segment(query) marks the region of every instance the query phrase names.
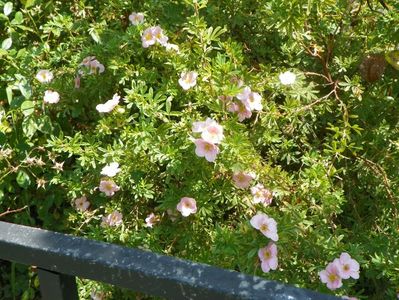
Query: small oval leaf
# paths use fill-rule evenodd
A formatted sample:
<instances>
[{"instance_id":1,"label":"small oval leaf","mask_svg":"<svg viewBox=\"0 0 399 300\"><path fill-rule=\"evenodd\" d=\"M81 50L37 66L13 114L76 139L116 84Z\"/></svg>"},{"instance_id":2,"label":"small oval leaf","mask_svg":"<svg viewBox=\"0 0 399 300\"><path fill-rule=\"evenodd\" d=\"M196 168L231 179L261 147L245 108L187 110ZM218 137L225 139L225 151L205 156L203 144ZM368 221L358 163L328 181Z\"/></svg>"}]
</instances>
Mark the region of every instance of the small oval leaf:
<instances>
[{"instance_id":1,"label":"small oval leaf","mask_svg":"<svg viewBox=\"0 0 399 300\"><path fill-rule=\"evenodd\" d=\"M8 2L4 5L3 10L5 16L11 15L10 14L12 11L13 7L13 3L12 2Z\"/></svg>"},{"instance_id":2,"label":"small oval leaf","mask_svg":"<svg viewBox=\"0 0 399 300\"><path fill-rule=\"evenodd\" d=\"M2 42L2 49L6 50L10 49L12 45L12 41L11 37L6 39Z\"/></svg>"}]
</instances>

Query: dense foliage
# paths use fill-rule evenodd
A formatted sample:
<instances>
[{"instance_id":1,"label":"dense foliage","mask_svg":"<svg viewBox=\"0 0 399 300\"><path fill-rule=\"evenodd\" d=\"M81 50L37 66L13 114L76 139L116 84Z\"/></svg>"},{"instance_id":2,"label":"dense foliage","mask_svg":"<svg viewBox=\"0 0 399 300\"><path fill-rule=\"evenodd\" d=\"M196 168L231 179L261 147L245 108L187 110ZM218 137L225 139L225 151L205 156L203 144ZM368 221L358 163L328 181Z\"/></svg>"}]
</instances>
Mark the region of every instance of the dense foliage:
<instances>
[{"instance_id":1,"label":"dense foliage","mask_svg":"<svg viewBox=\"0 0 399 300\"><path fill-rule=\"evenodd\" d=\"M0 2L0 41L0 217L4 220L97 239L207 263L323 292L369 299L395 299L399 286L399 81L399 1L319 0L236 0L92 1L88 0L58 1L23 0L7 2ZM35 273L14 265L3 264L0 280L0 298L34 299L38 283ZM360 264L360 279L344 279L342 287L331 290L321 280L323 270L344 251ZM93 290L104 291L109 299L130 299L132 294L84 280L79 282L81 296L88 298ZM276 221L278 237L260 233L252 217L261 213ZM278 265L264 265L257 255L260 248L278 257ZM214 125L212 139L205 136L210 125ZM144 19L137 15L133 19L132 12L143 12ZM240 183L238 178L247 178L250 185ZM178 206L182 197L187 201Z\"/></svg>"}]
</instances>

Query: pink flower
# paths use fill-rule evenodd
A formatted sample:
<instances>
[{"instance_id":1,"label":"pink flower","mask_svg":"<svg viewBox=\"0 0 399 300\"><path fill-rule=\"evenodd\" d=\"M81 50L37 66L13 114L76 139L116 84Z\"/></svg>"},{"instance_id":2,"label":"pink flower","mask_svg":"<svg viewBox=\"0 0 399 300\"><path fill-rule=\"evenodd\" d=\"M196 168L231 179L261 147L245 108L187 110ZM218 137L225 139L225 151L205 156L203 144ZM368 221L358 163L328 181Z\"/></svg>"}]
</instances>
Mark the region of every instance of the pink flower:
<instances>
[{"instance_id":1,"label":"pink flower","mask_svg":"<svg viewBox=\"0 0 399 300\"><path fill-rule=\"evenodd\" d=\"M84 58L81 64L80 65L88 68L89 70L89 74L97 74L102 73L106 70L105 69L104 65L99 62L95 57L96 56L89 56L85 58Z\"/></svg>"},{"instance_id":2,"label":"pink flower","mask_svg":"<svg viewBox=\"0 0 399 300\"><path fill-rule=\"evenodd\" d=\"M250 224L256 229L261 231L265 236L273 240L274 241L278 241L277 225L276 221L272 218L268 217L267 215L262 213L258 213L257 215L253 216L251 220L250 219Z\"/></svg>"},{"instance_id":3,"label":"pink flower","mask_svg":"<svg viewBox=\"0 0 399 300\"><path fill-rule=\"evenodd\" d=\"M104 113L111 112L119 103L120 96L118 94L114 94L112 99L107 101L106 103L102 104L98 104L96 107L96 108L99 112Z\"/></svg>"},{"instance_id":4,"label":"pink flower","mask_svg":"<svg viewBox=\"0 0 399 300\"><path fill-rule=\"evenodd\" d=\"M359 271L360 267L358 262L356 260L352 259L350 255L349 254L345 252L341 254L339 259L335 259L334 261L336 261L339 268L340 274L340 275L343 279L347 279L351 277L354 279L358 279L359 277Z\"/></svg>"},{"instance_id":5,"label":"pink flower","mask_svg":"<svg viewBox=\"0 0 399 300\"><path fill-rule=\"evenodd\" d=\"M87 200L86 196L82 196L82 197L75 199L75 201L76 209L82 212L85 212L88 208L90 206L90 202L88 201Z\"/></svg>"},{"instance_id":6,"label":"pink flower","mask_svg":"<svg viewBox=\"0 0 399 300\"><path fill-rule=\"evenodd\" d=\"M157 216L153 213L149 214L145 220L146 224L145 226L148 227L152 228L154 224L155 225L159 220L159 217Z\"/></svg>"},{"instance_id":7,"label":"pink flower","mask_svg":"<svg viewBox=\"0 0 399 300\"><path fill-rule=\"evenodd\" d=\"M158 26L153 26L155 27L150 27L146 29L143 33L142 38L142 45L144 48L148 48L149 46L153 45L157 42L161 44L161 45L165 45L168 41L168 37L163 34L163 30Z\"/></svg>"},{"instance_id":8,"label":"pink flower","mask_svg":"<svg viewBox=\"0 0 399 300\"><path fill-rule=\"evenodd\" d=\"M265 205L270 205L272 201L272 192L264 187L262 184L258 184L251 188L251 192L253 196L253 203L258 204L256 203L261 203Z\"/></svg>"},{"instance_id":9,"label":"pink flower","mask_svg":"<svg viewBox=\"0 0 399 300\"><path fill-rule=\"evenodd\" d=\"M180 79L178 81L180 86L185 90L187 90L195 86L197 82L196 82L198 75L198 73L194 71L189 71L191 72L182 72L181 75Z\"/></svg>"},{"instance_id":10,"label":"pink flower","mask_svg":"<svg viewBox=\"0 0 399 300\"><path fill-rule=\"evenodd\" d=\"M109 177L113 177L118 173L120 172L119 164L115 162L113 162L107 165L102 169L101 174Z\"/></svg>"},{"instance_id":11,"label":"pink flower","mask_svg":"<svg viewBox=\"0 0 399 300\"><path fill-rule=\"evenodd\" d=\"M250 109L248 109L246 105L245 105L241 102L235 105L237 105L237 109L236 110L238 117L239 121L241 122L247 118L250 118L252 115L252 113Z\"/></svg>"},{"instance_id":12,"label":"pink flower","mask_svg":"<svg viewBox=\"0 0 399 300\"><path fill-rule=\"evenodd\" d=\"M241 171L239 172L234 173L232 178L233 178L234 183L237 187L241 189L245 189L249 187L251 182L255 177L255 174L251 173L253 172L247 173Z\"/></svg>"},{"instance_id":13,"label":"pink flower","mask_svg":"<svg viewBox=\"0 0 399 300\"><path fill-rule=\"evenodd\" d=\"M120 187L116 185L114 181L110 180L101 180L100 183L99 189L100 191L105 193L109 197L114 195L116 191L120 191Z\"/></svg>"},{"instance_id":14,"label":"pink flower","mask_svg":"<svg viewBox=\"0 0 399 300\"><path fill-rule=\"evenodd\" d=\"M44 102L52 104L55 104L59 102L60 96L58 92L49 90L46 90L45 93L44 98Z\"/></svg>"},{"instance_id":15,"label":"pink flower","mask_svg":"<svg viewBox=\"0 0 399 300\"><path fill-rule=\"evenodd\" d=\"M218 153L219 153L219 149L217 145L207 142L202 139L195 139L194 142L196 146L195 152L197 156L201 157L205 157L205 159L209 162L214 162Z\"/></svg>"},{"instance_id":16,"label":"pink flower","mask_svg":"<svg viewBox=\"0 0 399 300\"><path fill-rule=\"evenodd\" d=\"M122 215L121 213L117 211L113 211L113 212L105 217L102 218L102 225L114 226L118 226L122 224Z\"/></svg>"},{"instance_id":17,"label":"pink flower","mask_svg":"<svg viewBox=\"0 0 399 300\"><path fill-rule=\"evenodd\" d=\"M177 205L177 207L176 207L179 212L181 212L182 216L186 217L197 212L197 208L195 199L187 197L183 197Z\"/></svg>"},{"instance_id":18,"label":"pink flower","mask_svg":"<svg viewBox=\"0 0 399 300\"><path fill-rule=\"evenodd\" d=\"M39 82L44 83L48 83L52 81L53 77L53 73L48 70L39 70L35 77Z\"/></svg>"},{"instance_id":19,"label":"pink flower","mask_svg":"<svg viewBox=\"0 0 399 300\"><path fill-rule=\"evenodd\" d=\"M341 287L342 285L342 279L340 275L339 267L338 263L335 261L333 262L328 264L325 270L319 272L319 277L322 282L327 284L327 286L330 290L334 290Z\"/></svg>"},{"instance_id":20,"label":"pink flower","mask_svg":"<svg viewBox=\"0 0 399 300\"><path fill-rule=\"evenodd\" d=\"M205 122L194 122L193 125L193 132L202 132L201 136L203 140L209 143L216 144L220 143L223 139L224 138L223 131L223 127L216 122L215 120L208 118L207 118Z\"/></svg>"},{"instance_id":21,"label":"pink flower","mask_svg":"<svg viewBox=\"0 0 399 300\"><path fill-rule=\"evenodd\" d=\"M270 271L270 269L275 270L277 269L278 264L277 251L277 247L275 243L271 242L269 242L269 243L266 247L259 249L258 254L258 256L261 261L261 265L262 271L266 273Z\"/></svg>"},{"instance_id":22,"label":"pink flower","mask_svg":"<svg viewBox=\"0 0 399 300\"><path fill-rule=\"evenodd\" d=\"M144 21L144 15L143 13L139 13L133 12L133 13L129 15L129 19L133 26L134 25L138 25L143 23Z\"/></svg>"},{"instance_id":23,"label":"pink flower","mask_svg":"<svg viewBox=\"0 0 399 300\"><path fill-rule=\"evenodd\" d=\"M259 93L252 92L250 88L249 87L245 87L242 92L236 95L237 99L238 99L246 106L247 110L251 110L250 111L254 110L261 111L263 107L261 103L262 98Z\"/></svg>"}]
</instances>

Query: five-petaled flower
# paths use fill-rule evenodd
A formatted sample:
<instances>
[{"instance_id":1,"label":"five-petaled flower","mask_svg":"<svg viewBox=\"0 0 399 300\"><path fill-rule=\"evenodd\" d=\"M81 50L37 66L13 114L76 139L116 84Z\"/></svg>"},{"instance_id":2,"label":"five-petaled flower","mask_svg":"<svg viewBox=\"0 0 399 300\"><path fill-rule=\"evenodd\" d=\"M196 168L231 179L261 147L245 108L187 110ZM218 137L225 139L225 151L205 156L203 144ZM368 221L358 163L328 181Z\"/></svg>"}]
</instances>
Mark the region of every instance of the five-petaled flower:
<instances>
[{"instance_id":1,"label":"five-petaled flower","mask_svg":"<svg viewBox=\"0 0 399 300\"><path fill-rule=\"evenodd\" d=\"M181 212L182 216L186 217L197 212L196 200L192 198L188 197L183 197L177 205L176 207L179 212Z\"/></svg>"},{"instance_id":2,"label":"five-petaled flower","mask_svg":"<svg viewBox=\"0 0 399 300\"><path fill-rule=\"evenodd\" d=\"M102 225L105 226L105 225L112 226L118 226L122 224L122 215L121 213L117 211L114 211L108 215L107 216L102 218Z\"/></svg>"},{"instance_id":3,"label":"five-petaled flower","mask_svg":"<svg viewBox=\"0 0 399 300\"><path fill-rule=\"evenodd\" d=\"M143 13L139 13L133 12L133 13L129 15L129 19L133 26L134 25L138 25L143 23L144 21L144 15Z\"/></svg>"},{"instance_id":4,"label":"five-petaled flower","mask_svg":"<svg viewBox=\"0 0 399 300\"><path fill-rule=\"evenodd\" d=\"M192 131L196 133L201 131L201 138L205 141L209 143L216 144L220 143L223 139L224 138L223 131L223 127L216 122L215 120L208 118L207 118L205 122L193 122L193 126Z\"/></svg>"},{"instance_id":5,"label":"five-petaled flower","mask_svg":"<svg viewBox=\"0 0 399 300\"><path fill-rule=\"evenodd\" d=\"M342 279L340 275L340 267L338 262L337 261L333 261L327 265L326 269L320 272L319 273L320 280L324 283L326 283L328 288L331 290L334 290L341 287L342 285Z\"/></svg>"},{"instance_id":6,"label":"five-petaled flower","mask_svg":"<svg viewBox=\"0 0 399 300\"><path fill-rule=\"evenodd\" d=\"M146 222L145 227L149 227L152 228L154 224L155 225L159 220L159 217L157 216L153 213L152 213L146 217L145 222Z\"/></svg>"},{"instance_id":7,"label":"five-petaled flower","mask_svg":"<svg viewBox=\"0 0 399 300\"><path fill-rule=\"evenodd\" d=\"M112 99L107 101L106 103L102 104L98 104L96 107L97 111L104 113L111 112L119 103L120 96L118 94L114 94Z\"/></svg>"},{"instance_id":8,"label":"five-petaled flower","mask_svg":"<svg viewBox=\"0 0 399 300\"><path fill-rule=\"evenodd\" d=\"M351 258L351 257L348 253L344 252L340 255L339 259L335 259L336 262L339 267L340 276L344 279L347 279L351 277L354 279L358 279L359 277L359 271L360 267L359 263L355 260Z\"/></svg>"},{"instance_id":9,"label":"five-petaled flower","mask_svg":"<svg viewBox=\"0 0 399 300\"><path fill-rule=\"evenodd\" d=\"M232 177L235 185L239 188L241 189L245 189L249 187L251 182L255 177L255 174L251 172L248 173L241 171L237 172L235 172Z\"/></svg>"},{"instance_id":10,"label":"five-petaled flower","mask_svg":"<svg viewBox=\"0 0 399 300\"><path fill-rule=\"evenodd\" d=\"M270 271L270 269L275 270L277 269L278 264L277 251L277 247L275 243L271 242L269 242L269 244L265 247L258 250L258 256L261 261L261 265L262 271L266 273Z\"/></svg>"},{"instance_id":11,"label":"five-petaled flower","mask_svg":"<svg viewBox=\"0 0 399 300\"><path fill-rule=\"evenodd\" d=\"M106 70L105 69L104 65L99 62L96 58L95 56L89 56L85 58L84 58L81 64L80 65L88 68L89 70L89 74L95 74L102 73Z\"/></svg>"},{"instance_id":12,"label":"five-petaled flower","mask_svg":"<svg viewBox=\"0 0 399 300\"><path fill-rule=\"evenodd\" d=\"M49 90L46 90L44 96L43 100L47 103L54 104L59 102L60 96L58 92Z\"/></svg>"},{"instance_id":13,"label":"five-petaled flower","mask_svg":"<svg viewBox=\"0 0 399 300\"><path fill-rule=\"evenodd\" d=\"M263 233L262 234L274 241L278 241L277 225L276 221L272 218L267 216L268 215L261 213L259 213L257 214L251 218L250 223L254 228L259 230Z\"/></svg>"},{"instance_id":14,"label":"five-petaled flower","mask_svg":"<svg viewBox=\"0 0 399 300\"><path fill-rule=\"evenodd\" d=\"M115 193L116 192L120 190L120 187L116 185L114 181L110 180L101 180L100 182L99 189L100 191L105 193L106 195L110 197L114 195Z\"/></svg>"},{"instance_id":15,"label":"five-petaled flower","mask_svg":"<svg viewBox=\"0 0 399 300\"><path fill-rule=\"evenodd\" d=\"M178 81L180 86L185 90L187 90L195 86L197 81L198 73L194 71L191 71L187 72L182 72L181 75L180 79Z\"/></svg>"},{"instance_id":16,"label":"five-petaled flower","mask_svg":"<svg viewBox=\"0 0 399 300\"><path fill-rule=\"evenodd\" d=\"M163 30L158 26L154 26L148 28L143 32L141 40L142 40L142 45L144 48L148 48L149 46L153 45L157 42L163 46L165 46L168 40L168 37L164 35Z\"/></svg>"},{"instance_id":17,"label":"five-petaled flower","mask_svg":"<svg viewBox=\"0 0 399 300\"><path fill-rule=\"evenodd\" d=\"M236 95L236 98L242 102L248 110L253 111L251 110L256 110L258 111L262 110L263 107L261 103L262 98L260 94L255 92L254 91L253 93L249 87L245 87L242 92Z\"/></svg>"},{"instance_id":18,"label":"five-petaled flower","mask_svg":"<svg viewBox=\"0 0 399 300\"><path fill-rule=\"evenodd\" d=\"M218 153L219 153L219 149L217 145L208 142L202 139L195 139L194 142L196 146L195 152L197 156L201 157L205 157L205 159L209 162L214 162Z\"/></svg>"},{"instance_id":19,"label":"five-petaled flower","mask_svg":"<svg viewBox=\"0 0 399 300\"><path fill-rule=\"evenodd\" d=\"M289 85L294 84L296 79L296 75L293 73L289 71L285 71L287 72L282 73L279 75L279 79L281 83L281 84L285 85Z\"/></svg>"},{"instance_id":20,"label":"five-petaled flower","mask_svg":"<svg viewBox=\"0 0 399 300\"><path fill-rule=\"evenodd\" d=\"M39 70L35 77L39 82L44 83L48 83L52 81L53 77L53 73L48 70Z\"/></svg>"},{"instance_id":21,"label":"five-petaled flower","mask_svg":"<svg viewBox=\"0 0 399 300\"><path fill-rule=\"evenodd\" d=\"M119 164L117 162L113 162L102 168L101 174L109 177L113 177L118 173L120 172Z\"/></svg>"},{"instance_id":22,"label":"five-petaled flower","mask_svg":"<svg viewBox=\"0 0 399 300\"><path fill-rule=\"evenodd\" d=\"M260 203L261 203L267 206L268 205L270 205L272 201L272 196L273 196L271 191L265 188L264 187L262 184L258 184L251 188L251 192L253 196L253 203L257 204Z\"/></svg>"},{"instance_id":23,"label":"five-petaled flower","mask_svg":"<svg viewBox=\"0 0 399 300\"><path fill-rule=\"evenodd\" d=\"M77 210L82 211L80 212L85 212L88 208L90 206L90 202L88 201L86 196L81 196L83 197L76 198L74 202Z\"/></svg>"}]
</instances>

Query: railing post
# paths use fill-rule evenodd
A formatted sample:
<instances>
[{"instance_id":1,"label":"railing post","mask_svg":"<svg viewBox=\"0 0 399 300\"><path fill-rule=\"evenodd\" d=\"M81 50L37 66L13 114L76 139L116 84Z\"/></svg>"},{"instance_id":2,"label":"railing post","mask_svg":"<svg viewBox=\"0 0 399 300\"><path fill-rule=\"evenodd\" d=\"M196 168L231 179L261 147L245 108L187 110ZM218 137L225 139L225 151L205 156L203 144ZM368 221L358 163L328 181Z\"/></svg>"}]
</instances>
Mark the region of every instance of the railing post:
<instances>
[{"instance_id":1,"label":"railing post","mask_svg":"<svg viewBox=\"0 0 399 300\"><path fill-rule=\"evenodd\" d=\"M61 274L47 270L38 268L37 270L39 278L41 295L43 300L79 300L76 283L75 277L63 274Z\"/></svg>"}]
</instances>

